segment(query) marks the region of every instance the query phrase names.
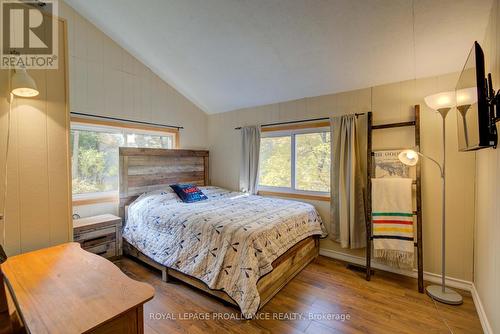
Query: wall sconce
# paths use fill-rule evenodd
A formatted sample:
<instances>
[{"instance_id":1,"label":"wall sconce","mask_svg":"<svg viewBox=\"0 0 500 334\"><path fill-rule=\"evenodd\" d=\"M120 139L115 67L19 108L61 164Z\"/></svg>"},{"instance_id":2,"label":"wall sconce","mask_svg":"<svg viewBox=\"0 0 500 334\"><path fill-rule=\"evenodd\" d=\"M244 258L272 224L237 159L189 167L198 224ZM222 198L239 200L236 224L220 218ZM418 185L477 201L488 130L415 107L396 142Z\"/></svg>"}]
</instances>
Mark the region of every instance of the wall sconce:
<instances>
[{"instance_id":1,"label":"wall sconce","mask_svg":"<svg viewBox=\"0 0 500 334\"><path fill-rule=\"evenodd\" d=\"M11 78L11 93L16 96L21 97L34 97L40 94L39 93L37 86L33 78L27 73L25 68L20 68L18 69L14 69Z\"/></svg>"}]
</instances>

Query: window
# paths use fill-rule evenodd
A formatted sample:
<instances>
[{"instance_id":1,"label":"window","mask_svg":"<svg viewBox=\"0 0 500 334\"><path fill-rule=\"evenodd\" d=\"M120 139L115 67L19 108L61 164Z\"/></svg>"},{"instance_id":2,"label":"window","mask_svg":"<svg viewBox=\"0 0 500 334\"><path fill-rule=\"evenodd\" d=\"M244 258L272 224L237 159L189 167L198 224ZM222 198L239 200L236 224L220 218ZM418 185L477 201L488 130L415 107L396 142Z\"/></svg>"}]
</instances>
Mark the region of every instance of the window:
<instances>
[{"instance_id":1,"label":"window","mask_svg":"<svg viewBox=\"0 0 500 334\"><path fill-rule=\"evenodd\" d=\"M119 158L118 147L169 148L174 147L176 133L170 133L165 131L136 129L126 127L90 124L77 122L72 122L70 136L72 171L72 184L73 198L83 200L93 197L116 196L119 184Z\"/></svg>"},{"instance_id":2,"label":"window","mask_svg":"<svg viewBox=\"0 0 500 334\"><path fill-rule=\"evenodd\" d=\"M292 176L291 173L291 136L275 136L275 137L261 138L260 159L260 168L259 185L261 186L290 188Z\"/></svg>"},{"instance_id":3,"label":"window","mask_svg":"<svg viewBox=\"0 0 500 334\"><path fill-rule=\"evenodd\" d=\"M259 190L301 194L322 195L329 195L330 191L330 128L311 128L305 129L263 132L260 149L259 184Z\"/></svg>"}]
</instances>

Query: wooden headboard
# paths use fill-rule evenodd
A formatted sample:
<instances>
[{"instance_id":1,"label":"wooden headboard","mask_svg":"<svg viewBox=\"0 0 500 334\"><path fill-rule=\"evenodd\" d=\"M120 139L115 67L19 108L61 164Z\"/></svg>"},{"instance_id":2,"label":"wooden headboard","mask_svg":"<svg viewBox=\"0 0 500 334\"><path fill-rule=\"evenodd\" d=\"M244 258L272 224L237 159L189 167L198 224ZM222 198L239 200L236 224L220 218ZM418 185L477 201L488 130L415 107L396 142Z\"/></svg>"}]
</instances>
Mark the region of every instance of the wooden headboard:
<instances>
[{"instance_id":1,"label":"wooden headboard","mask_svg":"<svg viewBox=\"0 0 500 334\"><path fill-rule=\"evenodd\" d=\"M121 147L119 150L119 191L120 197L119 210L119 214L123 219L125 216L125 207L131 203L138 197L145 192L167 188L170 184L181 183L191 183L203 186L209 185L209 152L205 150L159 149L145 148L125 148Z\"/></svg>"}]
</instances>

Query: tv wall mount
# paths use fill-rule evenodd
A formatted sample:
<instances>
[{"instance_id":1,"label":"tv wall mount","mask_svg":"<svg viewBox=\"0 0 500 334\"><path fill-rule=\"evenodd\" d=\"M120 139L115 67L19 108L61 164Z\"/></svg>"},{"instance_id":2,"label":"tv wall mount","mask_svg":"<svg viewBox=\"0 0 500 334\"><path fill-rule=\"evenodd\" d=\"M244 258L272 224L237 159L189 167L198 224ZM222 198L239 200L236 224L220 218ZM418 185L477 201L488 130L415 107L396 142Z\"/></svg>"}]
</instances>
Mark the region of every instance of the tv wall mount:
<instances>
[{"instance_id":1,"label":"tv wall mount","mask_svg":"<svg viewBox=\"0 0 500 334\"><path fill-rule=\"evenodd\" d=\"M494 140L494 144L493 148L497 149L498 137L496 124L500 119L500 90L496 91L493 88L491 72L490 74L489 72L486 84L487 86L487 91L488 95L487 98L490 120L490 133Z\"/></svg>"}]
</instances>

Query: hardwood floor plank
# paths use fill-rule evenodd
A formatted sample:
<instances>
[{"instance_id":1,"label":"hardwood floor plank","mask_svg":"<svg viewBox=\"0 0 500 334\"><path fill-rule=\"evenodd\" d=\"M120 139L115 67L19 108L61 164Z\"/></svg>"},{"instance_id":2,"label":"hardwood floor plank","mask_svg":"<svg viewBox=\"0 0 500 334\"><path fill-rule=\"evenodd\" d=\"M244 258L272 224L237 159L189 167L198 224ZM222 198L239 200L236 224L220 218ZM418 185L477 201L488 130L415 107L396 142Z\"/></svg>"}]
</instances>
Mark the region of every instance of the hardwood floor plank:
<instances>
[{"instance_id":1,"label":"hardwood floor plank","mask_svg":"<svg viewBox=\"0 0 500 334\"><path fill-rule=\"evenodd\" d=\"M333 329L330 327L325 326L315 321L312 321L312 322L305 332L305 333L310 334L334 334L355 333L362 333L364 332L354 331L341 331Z\"/></svg>"},{"instance_id":2,"label":"hardwood floor plank","mask_svg":"<svg viewBox=\"0 0 500 334\"><path fill-rule=\"evenodd\" d=\"M160 334L147 324L145 324L144 327L144 333L147 334Z\"/></svg>"},{"instance_id":3,"label":"hardwood floor plank","mask_svg":"<svg viewBox=\"0 0 500 334\"><path fill-rule=\"evenodd\" d=\"M450 329L455 333L483 333L470 293L463 291L464 304L460 306L452 306L436 303L426 295L418 293L416 280L408 277L377 271L370 282L365 281L363 274L347 269L345 263L320 256L317 260L310 264L280 291L261 311L254 320L242 320L238 309L207 294L178 281L164 283L159 272L143 264L128 258L124 258L116 263L129 277L152 284L156 292L155 298L144 306L145 332L154 334L159 333L239 333L243 334L264 333L381 333L395 332L400 333L450 333ZM343 315L350 317L342 321L331 317ZM199 318L204 313L209 319L193 319L193 314Z\"/></svg>"}]
</instances>

